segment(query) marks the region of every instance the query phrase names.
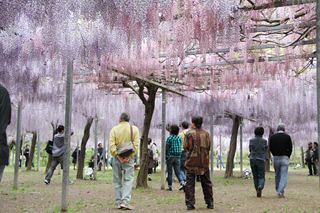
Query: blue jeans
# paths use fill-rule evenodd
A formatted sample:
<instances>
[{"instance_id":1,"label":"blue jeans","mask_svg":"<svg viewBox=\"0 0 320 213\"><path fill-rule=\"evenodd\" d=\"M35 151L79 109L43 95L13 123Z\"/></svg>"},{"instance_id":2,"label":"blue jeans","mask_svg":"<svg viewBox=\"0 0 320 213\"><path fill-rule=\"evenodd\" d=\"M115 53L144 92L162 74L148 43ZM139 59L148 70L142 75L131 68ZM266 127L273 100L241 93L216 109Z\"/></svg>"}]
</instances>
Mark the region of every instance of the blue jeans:
<instances>
[{"instance_id":1,"label":"blue jeans","mask_svg":"<svg viewBox=\"0 0 320 213\"><path fill-rule=\"evenodd\" d=\"M220 155L218 155L216 162L216 167L219 168L219 164L223 169L224 167L224 163L222 159L222 156Z\"/></svg>"},{"instance_id":2,"label":"blue jeans","mask_svg":"<svg viewBox=\"0 0 320 213\"><path fill-rule=\"evenodd\" d=\"M117 205L122 203L127 204L129 204L131 200L131 196L132 188L134 177L134 160L132 159L127 163L121 164L118 158L114 157L113 160L112 166L113 176L113 183L114 185L116 198L115 201Z\"/></svg>"},{"instance_id":3,"label":"blue jeans","mask_svg":"<svg viewBox=\"0 0 320 213\"><path fill-rule=\"evenodd\" d=\"M172 187L172 181L173 169L175 173L175 174L178 179L179 183L183 183L183 180L181 176L180 169L180 157L171 157L167 159L167 164L168 178L167 176L168 186L171 187Z\"/></svg>"},{"instance_id":4,"label":"blue jeans","mask_svg":"<svg viewBox=\"0 0 320 213\"><path fill-rule=\"evenodd\" d=\"M284 190L287 184L288 175L289 157L287 156L274 156L273 158L275 173L275 182L276 190L278 194L284 194Z\"/></svg>"},{"instance_id":5,"label":"blue jeans","mask_svg":"<svg viewBox=\"0 0 320 213\"><path fill-rule=\"evenodd\" d=\"M186 174L185 167L186 155L186 151L182 151L180 161L181 161L180 164L180 171L181 177L183 181L186 181Z\"/></svg>"},{"instance_id":6,"label":"blue jeans","mask_svg":"<svg viewBox=\"0 0 320 213\"><path fill-rule=\"evenodd\" d=\"M250 162L250 164L253 176L254 184L256 190L261 189L259 190L263 190L265 182L265 161L261 160L251 159Z\"/></svg>"}]
</instances>

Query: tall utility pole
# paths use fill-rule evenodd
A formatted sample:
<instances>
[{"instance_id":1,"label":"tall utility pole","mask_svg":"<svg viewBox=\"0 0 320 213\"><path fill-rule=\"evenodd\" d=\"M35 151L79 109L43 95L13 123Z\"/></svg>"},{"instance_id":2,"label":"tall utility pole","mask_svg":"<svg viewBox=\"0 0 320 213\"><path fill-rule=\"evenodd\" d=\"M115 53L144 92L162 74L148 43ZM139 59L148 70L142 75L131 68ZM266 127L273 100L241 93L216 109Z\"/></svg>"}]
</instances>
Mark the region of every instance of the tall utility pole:
<instances>
[{"instance_id":1,"label":"tall utility pole","mask_svg":"<svg viewBox=\"0 0 320 213\"><path fill-rule=\"evenodd\" d=\"M68 201L67 197L69 189L69 162L70 150L71 130L72 108L72 99L73 77L73 61L69 59L67 66L67 70L66 89L66 95L65 116L65 138L64 143L65 141L66 150L64 154L63 165L63 174L62 187L61 208L61 212L67 212L68 206Z\"/></svg>"},{"instance_id":2,"label":"tall utility pole","mask_svg":"<svg viewBox=\"0 0 320 213\"><path fill-rule=\"evenodd\" d=\"M19 166L20 154L21 136L21 117L22 107L22 103L20 100L18 104L17 119L17 124L16 141L16 148L15 161L14 174L14 178L13 189L17 189L18 187L18 180Z\"/></svg>"},{"instance_id":3,"label":"tall utility pole","mask_svg":"<svg viewBox=\"0 0 320 213\"><path fill-rule=\"evenodd\" d=\"M164 190L165 188L165 158L166 140L166 92L163 88L162 90L162 132L161 149L161 189Z\"/></svg>"},{"instance_id":4,"label":"tall utility pole","mask_svg":"<svg viewBox=\"0 0 320 213\"><path fill-rule=\"evenodd\" d=\"M317 89L317 113L318 139L318 144L320 140L320 0L317 0L316 5L317 24L316 33L316 47L317 65L317 85L316 83ZM320 187L320 175L319 177L319 189ZM320 155L320 150L318 147L319 157ZM320 162L317 163L320 164Z\"/></svg>"}]
</instances>

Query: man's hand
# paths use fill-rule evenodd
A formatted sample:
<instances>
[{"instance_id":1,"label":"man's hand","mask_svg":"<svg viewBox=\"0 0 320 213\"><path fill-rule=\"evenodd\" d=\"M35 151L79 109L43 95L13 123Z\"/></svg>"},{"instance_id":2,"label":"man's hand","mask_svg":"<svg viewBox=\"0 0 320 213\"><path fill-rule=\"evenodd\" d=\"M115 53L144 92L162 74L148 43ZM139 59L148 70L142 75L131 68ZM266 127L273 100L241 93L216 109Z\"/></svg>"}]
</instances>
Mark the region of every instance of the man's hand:
<instances>
[{"instance_id":1,"label":"man's hand","mask_svg":"<svg viewBox=\"0 0 320 213\"><path fill-rule=\"evenodd\" d=\"M118 159L122 164L127 163L128 163L130 159L128 158L130 157L122 157L118 155L117 157Z\"/></svg>"}]
</instances>

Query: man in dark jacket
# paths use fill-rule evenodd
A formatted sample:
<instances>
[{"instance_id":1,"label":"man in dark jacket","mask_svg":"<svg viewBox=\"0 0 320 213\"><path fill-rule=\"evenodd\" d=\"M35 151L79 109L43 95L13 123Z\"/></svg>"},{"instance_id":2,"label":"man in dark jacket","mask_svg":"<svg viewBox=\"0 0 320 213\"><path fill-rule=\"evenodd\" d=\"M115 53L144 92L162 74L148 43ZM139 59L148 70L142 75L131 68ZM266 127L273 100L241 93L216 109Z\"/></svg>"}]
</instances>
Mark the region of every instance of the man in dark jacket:
<instances>
[{"instance_id":1,"label":"man in dark jacket","mask_svg":"<svg viewBox=\"0 0 320 213\"><path fill-rule=\"evenodd\" d=\"M253 176L254 184L257 193L257 197L261 197L265 182L265 162L267 158L267 140L263 139L264 129L263 127L256 127L254 131L255 136L252 140L251 138L249 146L250 152L250 164Z\"/></svg>"},{"instance_id":2,"label":"man in dark jacket","mask_svg":"<svg viewBox=\"0 0 320 213\"><path fill-rule=\"evenodd\" d=\"M316 170L316 164L314 162L314 152L312 142L309 142L308 144L308 148L306 152L306 154L305 161L308 167L309 172L309 176L316 175L317 171Z\"/></svg>"},{"instance_id":3,"label":"man in dark jacket","mask_svg":"<svg viewBox=\"0 0 320 213\"><path fill-rule=\"evenodd\" d=\"M6 88L4 88L0 83L0 183L1 181L5 166L9 164L9 147L7 143L7 139L6 130L11 121L11 103L9 94Z\"/></svg>"},{"instance_id":4,"label":"man in dark jacket","mask_svg":"<svg viewBox=\"0 0 320 213\"><path fill-rule=\"evenodd\" d=\"M279 198L283 198L284 196L284 190L287 184L288 172L289 161L292 151L292 142L291 137L287 134L285 132L285 126L282 124L280 124L277 129L277 133L271 136L270 139L270 150L273 156L274 167L275 171L275 180L276 190Z\"/></svg>"}]
</instances>

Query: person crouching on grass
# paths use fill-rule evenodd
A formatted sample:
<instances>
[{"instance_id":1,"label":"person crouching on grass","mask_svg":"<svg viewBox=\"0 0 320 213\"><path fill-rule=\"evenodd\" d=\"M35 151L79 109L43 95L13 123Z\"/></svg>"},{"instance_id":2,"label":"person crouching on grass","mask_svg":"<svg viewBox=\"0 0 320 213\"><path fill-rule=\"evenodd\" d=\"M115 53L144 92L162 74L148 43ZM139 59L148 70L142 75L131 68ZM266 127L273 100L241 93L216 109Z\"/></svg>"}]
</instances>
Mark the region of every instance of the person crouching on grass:
<instances>
[{"instance_id":1,"label":"person crouching on grass","mask_svg":"<svg viewBox=\"0 0 320 213\"><path fill-rule=\"evenodd\" d=\"M212 183L210 178L209 163L209 154L210 150L211 142L210 136L208 132L202 129L203 118L198 116L192 118L192 127L186 134L184 144L184 148L186 151L186 164L185 162L186 170L186 174L185 197L185 202L188 210L195 210L195 178L199 174L204 197L208 209L214 209L213 196Z\"/></svg>"}]
</instances>

